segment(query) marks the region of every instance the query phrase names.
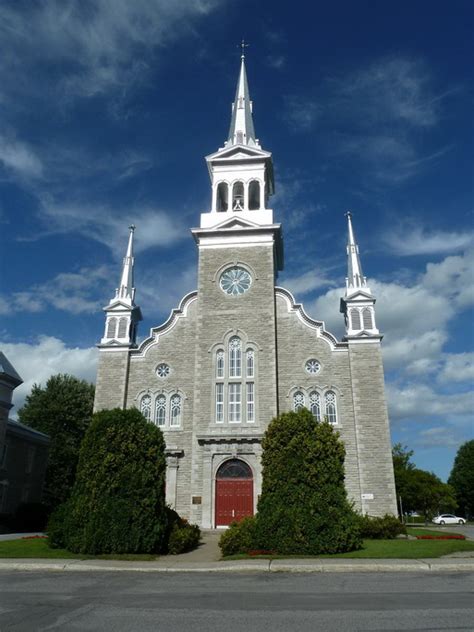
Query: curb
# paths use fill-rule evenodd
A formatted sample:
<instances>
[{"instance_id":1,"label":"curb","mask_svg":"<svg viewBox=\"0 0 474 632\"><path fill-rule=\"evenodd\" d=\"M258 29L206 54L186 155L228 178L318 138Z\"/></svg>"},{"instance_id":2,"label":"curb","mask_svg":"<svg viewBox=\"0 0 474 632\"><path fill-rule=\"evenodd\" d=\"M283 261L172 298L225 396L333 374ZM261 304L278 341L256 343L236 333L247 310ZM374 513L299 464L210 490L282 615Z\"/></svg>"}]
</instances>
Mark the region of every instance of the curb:
<instances>
[{"instance_id":1,"label":"curb","mask_svg":"<svg viewBox=\"0 0 474 632\"><path fill-rule=\"evenodd\" d=\"M159 573L182 572L221 572L225 573L234 572L312 573L387 572L474 572L474 558L459 558L458 559L390 560L377 561L373 560L354 560L350 562L343 560L330 560L320 561L300 559L296 560L255 560L203 563L179 563L157 562L139 563L123 561L83 560L62 560L46 561L13 559L8 561L0 559L0 572L10 570L20 571L91 572L152 572Z\"/></svg>"}]
</instances>

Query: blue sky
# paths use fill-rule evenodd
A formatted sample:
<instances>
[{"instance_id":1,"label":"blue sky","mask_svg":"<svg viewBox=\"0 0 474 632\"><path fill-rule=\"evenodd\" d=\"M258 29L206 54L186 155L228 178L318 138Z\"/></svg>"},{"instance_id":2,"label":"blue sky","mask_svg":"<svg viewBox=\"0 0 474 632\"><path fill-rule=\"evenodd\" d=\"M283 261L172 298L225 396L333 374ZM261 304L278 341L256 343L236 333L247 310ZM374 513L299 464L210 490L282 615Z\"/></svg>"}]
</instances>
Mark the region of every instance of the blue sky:
<instances>
[{"instance_id":1,"label":"blue sky","mask_svg":"<svg viewBox=\"0 0 474 632\"><path fill-rule=\"evenodd\" d=\"M0 345L26 382L16 392L15 403L18 408L34 382L44 383L50 374L68 372L94 381L97 343L103 332L102 306L109 301L118 282L130 222L136 223L136 296L144 314L140 335L162 322L184 294L196 287L196 250L189 231L210 204L210 186L203 157L219 148L226 138L239 63L238 41L248 40L247 65L256 129L263 148L273 152L276 176L275 215L284 226L286 267L278 282L291 290L312 317L325 320L328 329L340 337L343 331L338 306L346 272L344 211L351 208L365 272L377 300L377 322L382 331L392 436L415 451L415 463L446 478L459 444L473 437L473 324L472 52L473 2L399 2L307 2L211 0L10 1L0 2L0 224L1 228Z\"/></svg>"}]
</instances>

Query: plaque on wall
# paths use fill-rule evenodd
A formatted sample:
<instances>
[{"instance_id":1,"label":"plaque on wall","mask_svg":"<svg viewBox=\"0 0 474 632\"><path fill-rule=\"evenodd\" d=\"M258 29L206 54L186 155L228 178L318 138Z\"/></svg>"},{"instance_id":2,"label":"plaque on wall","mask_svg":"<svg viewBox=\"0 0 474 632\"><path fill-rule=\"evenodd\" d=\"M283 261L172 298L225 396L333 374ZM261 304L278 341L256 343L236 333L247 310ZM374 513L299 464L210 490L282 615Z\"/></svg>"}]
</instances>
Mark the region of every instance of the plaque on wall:
<instances>
[{"instance_id":1,"label":"plaque on wall","mask_svg":"<svg viewBox=\"0 0 474 632\"><path fill-rule=\"evenodd\" d=\"M200 505L202 502L202 497L200 496L193 496L192 499L192 504L195 505Z\"/></svg>"},{"instance_id":2,"label":"plaque on wall","mask_svg":"<svg viewBox=\"0 0 474 632\"><path fill-rule=\"evenodd\" d=\"M372 493L363 493L361 496L362 500L374 500L374 494Z\"/></svg>"}]
</instances>

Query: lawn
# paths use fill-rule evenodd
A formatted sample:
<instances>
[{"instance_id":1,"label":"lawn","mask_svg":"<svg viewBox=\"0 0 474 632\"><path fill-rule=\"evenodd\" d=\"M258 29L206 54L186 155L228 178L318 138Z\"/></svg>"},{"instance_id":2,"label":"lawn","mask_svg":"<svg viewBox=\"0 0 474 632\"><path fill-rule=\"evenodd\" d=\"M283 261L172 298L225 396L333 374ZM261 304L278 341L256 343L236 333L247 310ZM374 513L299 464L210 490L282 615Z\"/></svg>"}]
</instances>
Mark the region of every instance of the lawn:
<instances>
[{"instance_id":1,"label":"lawn","mask_svg":"<svg viewBox=\"0 0 474 632\"><path fill-rule=\"evenodd\" d=\"M7 541L0 541L0 558L21 558L76 559L106 559L117 560L140 561L152 561L157 559L157 556L145 554L129 554L101 555L95 556L72 553L64 549L50 549L47 544L47 539L41 538L23 539Z\"/></svg>"}]
</instances>

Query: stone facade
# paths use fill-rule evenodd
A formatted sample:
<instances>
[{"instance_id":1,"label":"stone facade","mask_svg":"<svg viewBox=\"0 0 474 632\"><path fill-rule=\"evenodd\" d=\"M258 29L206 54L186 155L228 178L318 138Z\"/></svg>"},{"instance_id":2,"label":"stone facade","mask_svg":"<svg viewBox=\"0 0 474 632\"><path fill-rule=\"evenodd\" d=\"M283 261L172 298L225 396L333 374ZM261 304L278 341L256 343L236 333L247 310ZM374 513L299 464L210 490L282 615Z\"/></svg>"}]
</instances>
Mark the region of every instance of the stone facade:
<instances>
[{"instance_id":1,"label":"stone facade","mask_svg":"<svg viewBox=\"0 0 474 632\"><path fill-rule=\"evenodd\" d=\"M243 461L250 467L254 489L244 513L255 512L261 487L261 440L269 421L277 414L306 405L319 419L327 415L340 433L346 448L346 488L357 509L375 516L397 512L379 335L375 325L374 301L362 273L349 216L349 266L348 289L340 308L346 316L347 334L342 342L325 330L324 323L310 319L288 291L277 286L277 272L283 265L283 246L280 225L273 223L273 212L267 204L274 187L271 154L262 150L254 134L243 59L234 108L246 110L233 116L229 138L224 147L207 158L211 178L212 198L211 210L201 215L200 227L192 230L199 251L198 290L186 296L164 324L151 330L150 336L138 346L135 340L136 323L141 316L134 302L133 273L133 228L130 237L121 284L106 310L106 330L100 346L95 409L135 406L163 430L167 448L167 501L183 516L207 528L229 523L218 513L216 492L219 468L230 459ZM129 334L112 335L108 324L117 312L130 324ZM237 517L239 499L225 498L220 500ZM361 312L360 328L352 312L355 308ZM363 309L370 310L370 323L363 313Z\"/></svg>"}]
</instances>

